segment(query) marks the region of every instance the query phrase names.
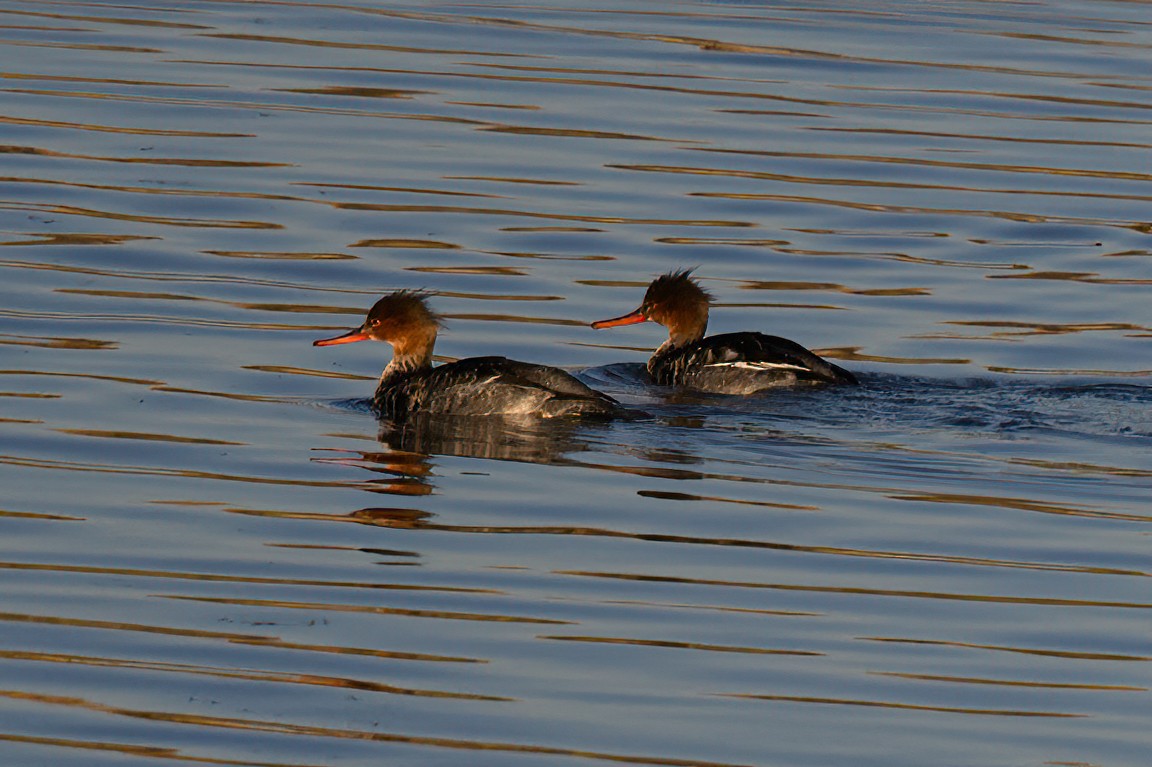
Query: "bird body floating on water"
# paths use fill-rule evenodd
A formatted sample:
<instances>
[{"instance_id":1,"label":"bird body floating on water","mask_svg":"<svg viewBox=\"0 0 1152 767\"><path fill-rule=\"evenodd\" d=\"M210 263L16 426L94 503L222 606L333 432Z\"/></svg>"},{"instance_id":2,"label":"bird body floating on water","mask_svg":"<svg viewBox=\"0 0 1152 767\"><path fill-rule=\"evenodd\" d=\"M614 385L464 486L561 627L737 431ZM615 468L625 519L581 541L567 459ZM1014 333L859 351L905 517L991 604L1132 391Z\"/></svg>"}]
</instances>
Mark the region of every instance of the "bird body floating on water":
<instances>
[{"instance_id":1,"label":"bird body floating on water","mask_svg":"<svg viewBox=\"0 0 1152 767\"><path fill-rule=\"evenodd\" d=\"M690 270L679 270L660 276L650 284L639 309L619 317L590 323L596 330L653 321L668 328L669 338L653 353L646 366L654 381L663 385L676 385L700 391L725 394L750 394L767 389L811 383L858 384L853 373L823 359L794 341L757 332L739 332L705 336L711 295L692 278Z\"/></svg>"},{"instance_id":2,"label":"bird body floating on water","mask_svg":"<svg viewBox=\"0 0 1152 767\"><path fill-rule=\"evenodd\" d=\"M393 357L383 371L373 398L374 408L383 416L399 419L418 412L464 415L534 415L542 417L575 416L613 417L627 412L616 400L592 389L564 371L557 368L512 360L498 356L469 358L433 367L432 355L441 320L429 307L425 294L409 291L399 291L384 296L371 308L364 323L359 327L339 336L315 341L313 346L326 346L369 340L384 341L393 347Z\"/></svg>"}]
</instances>

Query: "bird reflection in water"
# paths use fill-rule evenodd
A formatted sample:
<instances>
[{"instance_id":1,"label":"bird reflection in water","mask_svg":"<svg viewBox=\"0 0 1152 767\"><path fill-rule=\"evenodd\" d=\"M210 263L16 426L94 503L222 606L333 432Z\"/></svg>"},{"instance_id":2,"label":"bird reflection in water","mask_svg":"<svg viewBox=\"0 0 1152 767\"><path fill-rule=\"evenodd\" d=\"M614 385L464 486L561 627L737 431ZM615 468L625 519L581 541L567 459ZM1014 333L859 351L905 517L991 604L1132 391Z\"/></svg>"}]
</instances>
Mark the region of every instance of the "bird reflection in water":
<instances>
[{"instance_id":1,"label":"bird reflection in water","mask_svg":"<svg viewBox=\"0 0 1152 767\"><path fill-rule=\"evenodd\" d=\"M372 507L361 509L351 513L349 517L359 522L376 526L403 529L418 529L427 526L434 515L430 512L413 509Z\"/></svg>"},{"instance_id":2,"label":"bird reflection in water","mask_svg":"<svg viewBox=\"0 0 1152 767\"><path fill-rule=\"evenodd\" d=\"M381 420L377 439L388 450L358 453L356 460L338 459L387 476L365 482L363 488L372 492L409 496L430 494L433 490L434 456L450 456L542 464L559 464L572 462L570 455L590 449L586 438L607 428L608 424L554 419L546 421L529 416L520 417L500 416L462 417L445 414L418 413L397 421ZM398 507L370 507L351 512L348 516L351 521L369 525L405 529L451 529L431 522L435 514L418 509Z\"/></svg>"},{"instance_id":3,"label":"bird reflection in water","mask_svg":"<svg viewBox=\"0 0 1152 767\"><path fill-rule=\"evenodd\" d=\"M369 492L406 496L429 495L433 490L434 456L450 456L541 464L560 464L577 463L570 455L590 450L590 440L610 428L608 423L553 419L547 422L530 416L460 416L420 413L398 420L380 419L377 438L383 450L365 451L335 451L338 455L314 459L324 462L356 466L382 476L359 483L359 487Z\"/></svg>"},{"instance_id":4,"label":"bird reflection in water","mask_svg":"<svg viewBox=\"0 0 1152 767\"><path fill-rule=\"evenodd\" d=\"M425 455L443 455L546 464L563 463L567 455L587 449L583 436L607 427L603 424L553 419L546 422L534 417L501 416L461 417L446 414L418 413L399 421L381 420L378 436L380 442L396 451Z\"/></svg>"}]
</instances>

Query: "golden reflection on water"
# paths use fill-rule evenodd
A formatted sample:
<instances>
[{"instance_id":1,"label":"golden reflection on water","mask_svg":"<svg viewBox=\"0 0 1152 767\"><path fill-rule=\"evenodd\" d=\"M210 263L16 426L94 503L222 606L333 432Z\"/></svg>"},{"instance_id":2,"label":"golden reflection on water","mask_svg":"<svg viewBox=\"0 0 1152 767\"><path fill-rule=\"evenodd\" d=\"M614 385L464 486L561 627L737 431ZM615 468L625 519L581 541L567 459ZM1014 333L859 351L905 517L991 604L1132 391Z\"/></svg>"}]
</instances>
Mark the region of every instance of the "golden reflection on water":
<instances>
[{"instance_id":1,"label":"golden reflection on water","mask_svg":"<svg viewBox=\"0 0 1152 767\"><path fill-rule=\"evenodd\" d=\"M836 705L874 707L985 716L1077 718L1088 716L1085 714L1050 711L1035 711L1011 709L987 709L923 705L884 701L857 699L759 694L751 694L723 693L724 697L749 700L782 701Z\"/></svg>"},{"instance_id":2,"label":"golden reflection on water","mask_svg":"<svg viewBox=\"0 0 1152 767\"><path fill-rule=\"evenodd\" d=\"M446 319L493 322L552 325L570 327L586 327L587 323L580 320L546 317L538 317L521 315L474 313L450 313L442 315Z\"/></svg>"},{"instance_id":3,"label":"golden reflection on water","mask_svg":"<svg viewBox=\"0 0 1152 767\"><path fill-rule=\"evenodd\" d=\"M623 225L648 226L735 227L748 228L757 226L754 222L719 219L685 219L637 218L613 216L548 213L531 210L451 206L415 205L345 202L326 202L332 207L340 210L403 213L432 213L515 217Z\"/></svg>"},{"instance_id":4,"label":"golden reflection on water","mask_svg":"<svg viewBox=\"0 0 1152 767\"><path fill-rule=\"evenodd\" d=\"M40 564L9 562L0 562L0 568L15 571L52 572L69 572L93 575L123 575L171 580L222 583L240 583L268 585L306 586L412 592L430 592L456 594L499 594L496 590L481 588L438 586L374 582L338 581L296 578L276 578L205 573L196 573L121 567L106 567L53 564Z\"/></svg>"},{"instance_id":5,"label":"golden reflection on water","mask_svg":"<svg viewBox=\"0 0 1152 767\"><path fill-rule=\"evenodd\" d=\"M269 163L249 161L216 160L203 158L174 158L149 156L141 157L127 157L97 156L65 153L27 146L0 146L0 154L29 154L49 157L129 164L165 165L195 167L244 168L289 167L290 163ZM83 187L85 185L53 180L33 179L17 179L26 183L65 184ZM143 191L145 188L123 188L132 191ZM169 193L183 194L188 192L177 190ZM90 188L113 188L91 185Z\"/></svg>"},{"instance_id":6,"label":"golden reflection on water","mask_svg":"<svg viewBox=\"0 0 1152 767\"><path fill-rule=\"evenodd\" d=\"M396 744L412 753L659 765L824 764L829 753L794 736L818 726L829 746L864 762L899 764L955 746L955 731L984 736L972 717L1017 720L989 734L1006 762L1123 764L1122 741L1144 737L1114 694L1149 690L1110 669L1151 660L1138 650L1145 559L1125 542L1146 525L1143 446L1144 376L1134 344L1152 330L1130 307L1146 276L1146 95L1127 7L1094 8L1092 19L1064 17L1060 8L876 9L689 6L382 8L267 2L253 18L209 2L190 10L62 3L4 10L5 41L21 71L5 71L3 232L10 299L3 310L5 456L6 601L1 659L24 680L0 694L16 714L0 741L101 757L270 765L320 763L347 744ZM451 319L537 331L604 364L650 353L580 333L587 310L671 267L692 265L723 290L726 321L751 308L784 307L791 322L835 329L822 355L861 363L861 391L728 404L620 387L658 413L639 425L376 424L364 402L330 399L367 376L312 365L298 337L355 316L383 289L426 286L455 301ZM956 366L1015 376L1124 376L1126 388L1093 404L1042 386L1003 395L1026 421L1048 397L1076 416L1014 431L961 417L999 403L957 380ZM257 713L242 696L291 695L291 715ZM911 30L925 38L916 55L883 52ZM125 412L106 393L137 403L153 390L161 404ZM958 401L923 417L908 412L953 393ZM291 758L273 760L278 736L292 737ZM1114 407L1100 434L1079 426ZM984 47L991 36L1012 41L1010 54Z\"/></svg>"},{"instance_id":7,"label":"golden reflection on water","mask_svg":"<svg viewBox=\"0 0 1152 767\"><path fill-rule=\"evenodd\" d=\"M703 611L757 615L783 616L790 617L823 617L823 613L789 610L739 607L718 605L628 600L604 600L608 604L617 604L641 607L656 608L670 608L680 610Z\"/></svg>"},{"instance_id":8,"label":"golden reflection on water","mask_svg":"<svg viewBox=\"0 0 1152 767\"><path fill-rule=\"evenodd\" d=\"M398 248L421 249L446 249L450 250L459 249L460 245L444 242L425 240L403 239L373 239L350 243L348 247Z\"/></svg>"},{"instance_id":9,"label":"golden reflection on water","mask_svg":"<svg viewBox=\"0 0 1152 767\"><path fill-rule=\"evenodd\" d=\"M743 484L762 484L789 487L812 487L827 490L839 490L868 494L879 494L893 500L966 505L1069 516L1108 519L1120 521L1147 521L1151 517L1142 514L1108 510L1063 502L1041 501L1018 497L994 496L974 494L913 492L905 488L866 484L821 483L817 484L714 472L691 471L664 467L635 466L586 463L582 465L609 472L678 480L712 479ZM883 446L890 450L904 451L902 446L891 444ZM1117 471L1123 474L1130 470L1118 467L1107 467L1107 471ZM931 451L942 456L948 453Z\"/></svg>"},{"instance_id":10,"label":"golden reflection on water","mask_svg":"<svg viewBox=\"0 0 1152 767\"><path fill-rule=\"evenodd\" d=\"M1057 168L1048 167L936 160L922 158L801 152L783 152L763 150L749 150L706 148L700 148L695 151L729 155L745 155L780 158L798 158L818 160L847 161L868 164L889 164L936 168L944 168L1062 176L1147 181L1152 180L1152 174L1132 171L1108 171L1089 169ZM734 171L715 171L720 174L742 175Z\"/></svg>"},{"instance_id":11,"label":"golden reflection on water","mask_svg":"<svg viewBox=\"0 0 1152 767\"><path fill-rule=\"evenodd\" d=\"M110 350L118 348L118 342L84 338L15 336L6 334L0 336L0 345L25 346L53 349L88 350Z\"/></svg>"},{"instance_id":12,"label":"golden reflection on water","mask_svg":"<svg viewBox=\"0 0 1152 767\"><path fill-rule=\"evenodd\" d=\"M572 181L493 176L445 176L445 180L463 180L486 181L504 184L517 184L547 186L583 186L580 182ZM542 227L533 229L530 231L588 232L596 232L602 230L574 227Z\"/></svg>"},{"instance_id":13,"label":"golden reflection on water","mask_svg":"<svg viewBox=\"0 0 1152 767\"><path fill-rule=\"evenodd\" d=\"M159 466L128 465L58 460L7 455L0 455L0 464L5 465L56 471L145 477L150 476L182 477L216 481L306 487L343 487L354 486L347 482L291 479L200 471ZM245 401L281 401L275 398L228 395L234 399ZM160 386L160 391L208 394L215 394L207 392L195 392ZM226 396L221 393L214 396Z\"/></svg>"},{"instance_id":14,"label":"golden reflection on water","mask_svg":"<svg viewBox=\"0 0 1152 767\"><path fill-rule=\"evenodd\" d=\"M1152 332L1152 328L1128 323L1091 323L1069 324L1043 324L988 320L952 320L944 324L971 327L986 327L1011 329L994 332L989 337L1041 335L1054 335L1083 332L1112 331L1147 331Z\"/></svg>"},{"instance_id":15,"label":"golden reflection on water","mask_svg":"<svg viewBox=\"0 0 1152 767\"><path fill-rule=\"evenodd\" d=\"M40 737L7 733L0 733L0 741L16 744L29 744L97 752L101 754L115 753L130 757L143 757L153 759L165 759L183 762L188 761L212 765L237 765L235 760L214 758L179 749L96 740L88 741L58 737ZM303 764L271 762L251 763L260 767L311 767Z\"/></svg>"},{"instance_id":16,"label":"golden reflection on water","mask_svg":"<svg viewBox=\"0 0 1152 767\"><path fill-rule=\"evenodd\" d=\"M989 365L988 370L995 373L1007 373L1017 375L1070 376L1079 377L1087 375L1093 376L1114 377L1145 378L1152 375L1152 368L1131 370L1103 369L1072 369L1030 368Z\"/></svg>"},{"instance_id":17,"label":"golden reflection on water","mask_svg":"<svg viewBox=\"0 0 1152 767\"><path fill-rule=\"evenodd\" d=\"M868 596L896 597L953 601L1067 607L1098 607L1145 610L1152 609L1152 602L1148 603L1037 597L1019 597L1003 595L987 595L907 590L878 589L846 586L841 587L775 583L719 580L643 574L591 571L558 571L557 575L677 584L731 588L838 594ZM1128 658L1135 660L1149 660L1145 658Z\"/></svg>"},{"instance_id":18,"label":"golden reflection on water","mask_svg":"<svg viewBox=\"0 0 1152 767\"><path fill-rule=\"evenodd\" d=\"M809 651L748 647L713 645L703 643L627 638L562 635L541 635L536 638L547 640L596 644L612 644L673 649L686 649L710 652L737 653L760 655L783 655L805 657L816 657L825 655L825 653Z\"/></svg>"},{"instance_id":19,"label":"golden reflection on water","mask_svg":"<svg viewBox=\"0 0 1152 767\"><path fill-rule=\"evenodd\" d=\"M285 92L310 94L348 96L367 98L402 99L407 100L420 95L427 95L429 91L337 86L327 86L316 88L285 88L272 90Z\"/></svg>"},{"instance_id":20,"label":"golden reflection on water","mask_svg":"<svg viewBox=\"0 0 1152 767\"><path fill-rule=\"evenodd\" d=\"M436 663L487 663L484 658L443 655L347 646L316 645L284 641L276 637L264 635L200 630L112 621L103 621L63 618L49 616L0 613L0 622L26 623L55 626L67 626L76 628L121 631L199 639L220 640L233 644L342 655L364 656L384 659Z\"/></svg>"},{"instance_id":21,"label":"golden reflection on water","mask_svg":"<svg viewBox=\"0 0 1152 767\"><path fill-rule=\"evenodd\" d=\"M421 266L419 267L404 267L408 271L435 274L476 275L511 276L528 276L528 271L512 267L490 266Z\"/></svg>"},{"instance_id":22,"label":"golden reflection on water","mask_svg":"<svg viewBox=\"0 0 1152 767\"><path fill-rule=\"evenodd\" d=\"M105 381L153 387L165 385L163 381L155 380L75 372L32 370L0 370L0 375L73 378L97 381Z\"/></svg>"},{"instance_id":23,"label":"golden reflection on water","mask_svg":"<svg viewBox=\"0 0 1152 767\"><path fill-rule=\"evenodd\" d=\"M21 118L5 115L0 115L0 124L73 129L87 131L134 135L142 135L176 137L211 138L254 138L256 134L211 132L167 129L148 129L132 127L25 118Z\"/></svg>"},{"instance_id":24,"label":"golden reflection on water","mask_svg":"<svg viewBox=\"0 0 1152 767\"><path fill-rule=\"evenodd\" d=\"M570 625L571 621L548 619L527 616L505 615L490 613L474 613L454 611L415 609L390 607L326 603L302 603L283 600L233 599L174 595L163 595L164 598L217 604L238 605L260 607L275 607L293 610L303 610L323 612L342 612L392 616L439 619L448 620L553 625Z\"/></svg>"},{"instance_id":25,"label":"golden reflection on water","mask_svg":"<svg viewBox=\"0 0 1152 767\"><path fill-rule=\"evenodd\" d=\"M708 501L765 507L779 509L803 511L819 511L819 506L793 504L754 500L729 498L718 496L708 496L677 492L650 490L638 490L637 495L641 497L675 501Z\"/></svg>"},{"instance_id":26,"label":"golden reflection on water","mask_svg":"<svg viewBox=\"0 0 1152 767\"><path fill-rule=\"evenodd\" d=\"M52 430L60 433L99 438L167 442L182 444L228 445L237 446L248 444L243 442L205 438L188 437L164 434L88 429L56 428Z\"/></svg>"},{"instance_id":27,"label":"golden reflection on water","mask_svg":"<svg viewBox=\"0 0 1152 767\"><path fill-rule=\"evenodd\" d=\"M922 365L926 364L939 365L966 365L971 363L971 359L958 357L923 357L919 358L905 357L895 357L862 353L860 347L836 347L824 349L819 353L838 359L852 361L878 362L890 364Z\"/></svg>"},{"instance_id":28,"label":"golden reflection on water","mask_svg":"<svg viewBox=\"0 0 1152 767\"><path fill-rule=\"evenodd\" d=\"M251 192L219 191L184 188L180 189L161 187L84 183L57 179L25 178L9 178L3 180L15 183L116 192L134 195L138 194L170 197L174 196L196 198L227 198L245 200L269 200L311 202L309 199L285 194L266 194ZM95 240L90 244L115 244L139 240L159 240L164 238L145 236L119 237L112 235L87 234L71 235L61 235L62 243L50 241L51 235L44 234L46 242L13 243L14 244L73 244L70 238L77 238L76 244L88 244L87 239ZM162 165L189 165L179 160L162 160L153 164ZM209 163L206 167L217 167L216 163ZM110 159L108 158L89 158L93 159Z\"/></svg>"},{"instance_id":29,"label":"golden reflection on water","mask_svg":"<svg viewBox=\"0 0 1152 767\"><path fill-rule=\"evenodd\" d=\"M854 557L931 562L987 567L1149 577L1152 573L1136 570L940 554L792 544L751 539L635 532L597 527L520 525L508 526L447 524L434 521L434 514L417 509L391 508L364 508L344 516L283 512L233 510L239 513L256 513L322 521L355 521L378 526L460 533L587 536L679 544L734 547ZM442 425L434 419L422 434L383 431L381 438L409 447L434 448L441 454L479 456L504 460L576 463L573 459L560 457L569 446L562 441L532 439L530 433L519 432L520 445L504 444L510 434L497 424L485 423L496 431L477 430L469 434L438 435L436 429ZM433 492L435 480L430 469L429 456L413 452L361 453L350 451L344 456L315 460L355 466L396 476L380 484L366 484L361 487L377 492L410 495ZM1141 515L1093 511L1018 499L938 496L940 503L978 503L1022 510L1133 521L1147 519ZM817 506L699 495L661 490L637 490L640 497L671 501L728 503L792 511L819 511ZM641 475L675 479L703 479L702 473L664 468L645 472ZM933 500L933 496L890 495L898 500ZM1029 601L1010 597L972 597L966 598L996 601ZM871 488L876 492L889 493L891 489ZM874 593L848 589L851 593ZM1035 603L1064 603L1039 600ZM1073 599L1067 604L1081 604Z\"/></svg>"},{"instance_id":30,"label":"golden reflection on water","mask_svg":"<svg viewBox=\"0 0 1152 767\"><path fill-rule=\"evenodd\" d=\"M864 134L951 138L979 141L1033 144L1078 146L1089 147L1101 146L1135 148L1152 148L1152 144L1135 142L1097 141L1082 139L1059 139L1036 137L1004 135L984 135L954 132L868 128L855 127L851 129L823 126L812 126L808 130L849 133L857 135ZM1074 193L1062 192L1069 195Z\"/></svg>"},{"instance_id":31,"label":"golden reflection on water","mask_svg":"<svg viewBox=\"0 0 1152 767\"><path fill-rule=\"evenodd\" d=\"M1104 278L1093 272L1068 272L1046 271L1034 271L1026 274L998 275L988 275L988 279L1017 279L1040 280L1063 280L1096 284L1131 285L1145 285L1152 284L1152 279L1122 278Z\"/></svg>"},{"instance_id":32,"label":"golden reflection on water","mask_svg":"<svg viewBox=\"0 0 1152 767\"><path fill-rule=\"evenodd\" d=\"M1152 656L1134 655L1128 654L1057 650L1051 649L988 645L954 641L896 638L892 637L859 637L866 641L950 647L1044 656L1067 659L1079 659L1124 662L1152 662Z\"/></svg>"},{"instance_id":33,"label":"golden reflection on water","mask_svg":"<svg viewBox=\"0 0 1152 767\"><path fill-rule=\"evenodd\" d=\"M485 753L531 754L572 757L617 763L674 767L751 767L741 763L692 760L667 757L560 748L510 742L420 736L389 732L303 725L280 721L227 717L213 717L204 715L134 709L103 704L77 697L33 694L0 689L0 697L31 701L46 705L71 707L128 718L212 728L375 742L397 743Z\"/></svg>"},{"instance_id":34,"label":"golden reflection on water","mask_svg":"<svg viewBox=\"0 0 1152 767\"><path fill-rule=\"evenodd\" d=\"M304 376L342 380L361 381L375 381L376 377L327 370L277 365L245 365L242 369L279 374L299 375Z\"/></svg>"},{"instance_id":35,"label":"golden reflection on water","mask_svg":"<svg viewBox=\"0 0 1152 767\"><path fill-rule=\"evenodd\" d=\"M465 49L431 49L414 47L366 43L346 43L308 38L246 34L212 33L202 36L249 42L261 42L297 46L339 48L439 55L462 55L482 57L488 56L499 57L520 57L520 54L502 53L494 53ZM374 12L369 10L349 7L349 10L364 12Z\"/></svg>"},{"instance_id":36,"label":"golden reflection on water","mask_svg":"<svg viewBox=\"0 0 1152 767\"><path fill-rule=\"evenodd\" d=\"M852 295L875 296L925 296L932 295L931 289L922 287L890 288L852 288L834 283L790 282L772 281L743 281L739 287L746 290L803 291L823 291L838 292ZM756 304L741 304L719 303L715 306L747 306Z\"/></svg>"},{"instance_id":37,"label":"golden reflection on water","mask_svg":"<svg viewBox=\"0 0 1152 767\"><path fill-rule=\"evenodd\" d=\"M206 250L202 253L228 258L267 260L302 261L355 260L359 257L350 254L326 252L322 253L312 252L266 252Z\"/></svg>"},{"instance_id":38,"label":"golden reflection on water","mask_svg":"<svg viewBox=\"0 0 1152 767\"><path fill-rule=\"evenodd\" d=\"M408 695L422 697L488 701L513 701L513 698L436 690L403 687L365 680L254 669L206 666L193 664L156 662L119 658L51 653L0 651L0 658L33 662L68 664L84 666L154 671L172 674L182 674L204 676L222 679L237 679L251 681L338 688L396 695Z\"/></svg>"},{"instance_id":39,"label":"golden reflection on water","mask_svg":"<svg viewBox=\"0 0 1152 767\"><path fill-rule=\"evenodd\" d=\"M51 245L77 246L90 245L117 245L129 242L145 240L155 240L161 238L138 235L124 235L81 233L35 233L36 239L29 239L0 242L4 246ZM0 178L0 181L10 182L18 180L10 178Z\"/></svg>"},{"instance_id":40,"label":"golden reflection on water","mask_svg":"<svg viewBox=\"0 0 1152 767\"><path fill-rule=\"evenodd\" d=\"M951 683L1051 689L1118 691L1148 691L1146 687L1127 685L1085 684L998 679L961 677L938 675L905 673L897 672L868 672L875 675L922 681L951 682Z\"/></svg>"},{"instance_id":41,"label":"golden reflection on water","mask_svg":"<svg viewBox=\"0 0 1152 767\"><path fill-rule=\"evenodd\" d=\"M30 519L54 521L85 521L84 517L26 512L20 512L4 510L0 509L0 517L19 519ZM2 420L9 422L7 418Z\"/></svg>"},{"instance_id":42,"label":"golden reflection on water","mask_svg":"<svg viewBox=\"0 0 1152 767\"><path fill-rule=\"evenodd\" d=\"M1042 502L1021 498L987 496L956 493L901 493L890 496L895 500L948 504L960 504L976 506L988 506L998 508L1061 515L1135 521L1152 521L1152 514L1143 514L1107 511L1069 504L1049 502Z\"/></svg>"},{"instance_id":43,"label":"golden reflection on water","mask_svg":"<svg viewBox=\"0 0 1152 767\"><path fill-rule=\"evenodd\" d=\"M115 26L119 25L181 30L200 30L212 28L206 26L187 23L162 21L151 19L97 15L83 15L41 11L32 11L21 9L7 9L2 12L8 15L90 22Z\"/></svg>"},{"instance_id":44,"label":"golden reflection on water","mask_svg":"<svg viewBox=\"0 0 1152 767\"><path fill-rule=\"evenodd\" d=\"M269 222L220 219L199 219L132 214L83 208L65 205L25 203L20 205L0 205L0 209L17 209L49 214L74 216L149 224L155 224L179 227L194 227L232 229L282 229L283 225Z\"/></svg>"}]
</instances>

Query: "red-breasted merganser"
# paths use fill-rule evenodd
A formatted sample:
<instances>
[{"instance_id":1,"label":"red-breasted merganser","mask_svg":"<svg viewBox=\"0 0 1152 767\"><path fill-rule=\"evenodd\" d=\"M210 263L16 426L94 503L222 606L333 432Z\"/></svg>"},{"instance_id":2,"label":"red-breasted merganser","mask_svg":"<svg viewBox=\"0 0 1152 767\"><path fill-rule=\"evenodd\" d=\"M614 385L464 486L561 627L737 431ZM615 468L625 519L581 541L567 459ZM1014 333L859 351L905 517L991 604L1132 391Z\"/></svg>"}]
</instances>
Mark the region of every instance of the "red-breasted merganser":
<instances>
[{"instance_id":1,"label":"red-breasted merganser","mask_svg":"<svg viewBox=\"0 0 1152 767\"><path fill-rule=\"evenodd\" d=\"M618 318L593 322L591 326L598 329L654 321L669 329L669 338L654 353L647 363L647 369L656 382L663 385L678 385L701 391L726 394L749 394L766 389L805 383L858 384L854 374L827 361L793 341L756 332L736 332L705 337L711 295L691 277L691 270L679 270L660 276L651 283L639 308Z\"/></svg>"},{"instance_id":2,"label":"red-breasted merganser","mask_svg":"<svg viewBox=\"0 0 1152 767\"><path fill-rule=\"evenodd\" d=\"M382 415L397 419L419 412L465 415L534 415L549 417L574 415L613 416L625 413L624 409L613 399L592 389L560 369L492 356L465 359L433 367L431 358L441 319L428 308L424 294L400 291L385 296L375 303L361 326L339 336L314 341L313 346L324 346L368 340L385 341L393 347L393 357L382 373L373 399L375 408Z\"/></svg>"}]
</instances>

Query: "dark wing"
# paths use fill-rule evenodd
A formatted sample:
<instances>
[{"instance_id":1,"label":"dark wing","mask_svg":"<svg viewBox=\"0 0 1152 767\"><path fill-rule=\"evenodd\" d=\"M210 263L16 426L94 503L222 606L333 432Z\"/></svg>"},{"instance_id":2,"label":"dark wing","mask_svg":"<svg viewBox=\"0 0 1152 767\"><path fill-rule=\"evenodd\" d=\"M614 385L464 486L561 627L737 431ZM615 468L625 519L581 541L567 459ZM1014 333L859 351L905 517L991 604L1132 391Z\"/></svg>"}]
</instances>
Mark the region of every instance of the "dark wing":
<instances>
[{"instance_id":1,"label":"dark wing","mask_svg":"<svg viewBox=\"0 0 1152 767\"><path fill-rule=\"evenodd\" d=\"M707 337L696 344L693 365L718 365L746 363L750 366L760 365L766 369L793 370L799 378L837 383L858 384L856 377L850 372L825 360L794 341L779 337L752 332L738 332Z\"/></svg>"},{"instance_id":2,"label":"dark wing","mask_svg":"<svg viewBox=\"0 0 1152 767\"><path fill-rule=\"evenodd\" d=\"M590 388L560 369L516 361L501 357L480 357L462 360L437 367L422 376L419 387L417 409L465 415L510 414L532 412L547 416L570 414L614 414L621 408L615 400Z\"/></svg>"},{"instance_id":3,"label":"dark wing","mask_svg":"<svg viewBox=\"0 0 1152 767\"><path fill-rule=\"evenodd\" d=\"M502 369L506 375L513 376L519 381L551 391L561 396L572 397L583 397L597 399L610 399L605 395L589 387L567 372L555 367L522 362L500 358L503 362Z\"/></svg>"}]
</instances>

